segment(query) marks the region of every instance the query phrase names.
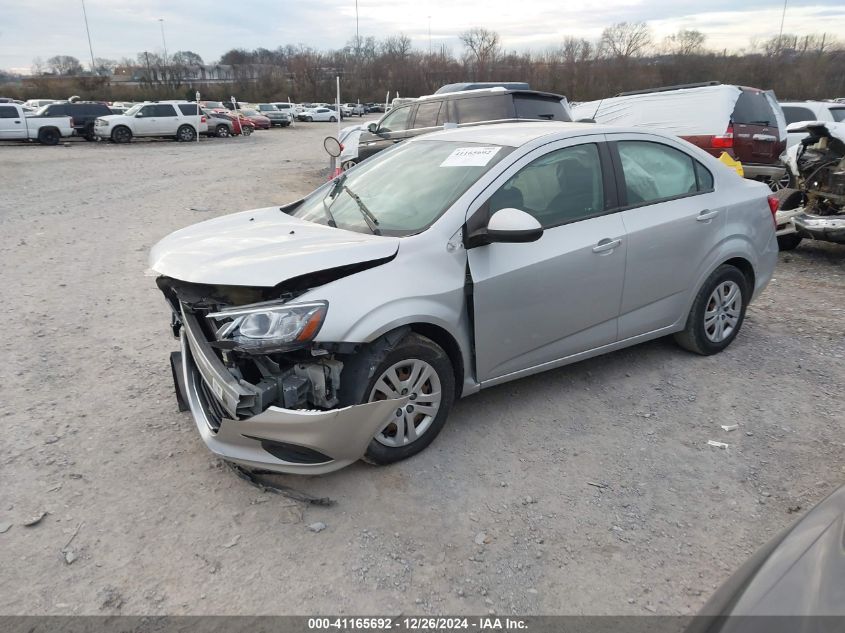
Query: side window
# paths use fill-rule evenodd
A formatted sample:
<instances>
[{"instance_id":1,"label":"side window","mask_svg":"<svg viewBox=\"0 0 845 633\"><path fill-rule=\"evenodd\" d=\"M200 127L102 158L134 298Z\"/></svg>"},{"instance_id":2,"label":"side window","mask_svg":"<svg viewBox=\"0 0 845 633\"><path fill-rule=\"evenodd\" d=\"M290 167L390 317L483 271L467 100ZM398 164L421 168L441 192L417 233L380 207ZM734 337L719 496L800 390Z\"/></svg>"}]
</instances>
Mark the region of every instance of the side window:
<instances>
[{"instance_id":1,"label":"side window","mask_svg":"<svg viewBox=\"0 0 845 633\"><path fill-rule=\"evenodd\" d=\"M13 106L6 106L0 105L0 118L18 118L18 114L17 109Z\"/></svg>"},{"instance_id":2,"label":"side window","mask_svg":"<svg viewBox=\"0 0 845 633\"><path fill-rule=\"evenodd\" d=\"M782 107L787 124L803 121L813 121L817 118L813 111L805 107L791 106L784 106Z\"/></svg>"},{"instance_id":3,"label":"side window","mask_svg":"<svg viewBox=\"0 0 845 633\"><path fill-rule=\"evenodd\" d=\"M196 116L197 112L197 108L195 104L179 104L178 108L182 113L184 115L188 116L192 115ZM166 114L161 116L167 116Z\"/></svg>"},{"instance_id":4,"label":"side window","mask_svg":"<svg viewBox=\"0 0 845 633\"><path fill-rule=\"evenodd\" d=\"M160 104L155 106L155 116L162 117L173 117L177 116L176 110L173 105L167 104Z\"/></svg>"},{"instance_id":5,"label":"side window","mask_svg":"<svg viewBox=\"0 0 845 633\"><path fill-rule=\"evenodd\" d=\"M503 208L517 208L531 214L546 228L591 217L604 211L604 194L601 164L597 144L584 144L553 151L533 161L513 176L490 197L489 204L489 214Z\"/></svg>"},{"instance_id":6,"label":"side window","mask_svg":"<svg viewBox=\"0 0 845 633\"><path fill-rule=\"evenodd\" d=\"M438 116L443 102L441 101L434 101L432 102L423 102L418 107L414 123L414 129L433 127L437 125Z\"/></svg>"},{"instance_id":7,"label":"side window","mask_svg":"<svg viewBox=\"0 0 845 633\"><path fill-rule=\"evenodd\" d=\"M697 161L694 161L694 165L697 182L697 190L700 192L712 191L714 187L714 182L712 174L707 168Z\"/></svg>"},{"instance_id":8,"label":"side window","mask_svg":"<svg viewBox=\"0 0 845 633\"><path fill-rule=\"evenodd\" d=\"M628 205L640 205L697 192L699 188L693 159L684 152L660 143L645 141L619 141L617 145L625 181ZM712 189L712 176L710 176L710 184Z\"/></svg>"},{"instance_id":9,"label":"side window","mask_svg":"<svg viewBox=\"0 0 845 633\"><path fill-rule=\"evenodd\" d=\"M153 105L146 105L141 108L139 112L141 114L145 117L151 117L156 116L157 112L156 111L157 106Z\"/></svg>"},{"instance_id":10,"label":"side window","mask_svg":"<svg viewBox=\"0 0 845 633\"><path fill-rule=\"evenodd\" d=\"M509 118L508 111L508 97L505 95L486 96L458 99L452 103L457 107L457 123L467 123L498 120Z\"/></svg>"},{"instance_id":11,"label":"side window","mask_svg":"<svg viewBox=\"0 0 845 633\"><path fill-rule=\"evenodd\" d=\"M378 131L383 133L403 131L408 129L409 117L411 110L411 106L404 106L391 111L382 121L379 125Z\"/></svg>"}]
</instances>

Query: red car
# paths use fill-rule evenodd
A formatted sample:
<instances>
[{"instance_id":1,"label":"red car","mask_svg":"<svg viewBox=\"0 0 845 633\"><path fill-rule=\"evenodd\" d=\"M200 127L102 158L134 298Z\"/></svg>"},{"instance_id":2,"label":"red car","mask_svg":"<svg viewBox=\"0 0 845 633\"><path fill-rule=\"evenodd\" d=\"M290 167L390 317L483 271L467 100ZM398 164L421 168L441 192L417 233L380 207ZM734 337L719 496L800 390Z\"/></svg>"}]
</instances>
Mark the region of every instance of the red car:
<instances>
[{"instance_id":1,"label":"red car","mask_svg":"<svg viewBox=\"0 0 845 633\"><path fill-rule=\"evenodd\" d=\"M262 115L255 110L247 109L240 109L240 114L253 123L256 129L270 129L272 124L271 120L269 118Z\"/></svg>"},{"instance_id":2,"label":"red car","mask_svg":"<svg viewBox=\"0 0 845 633\"><path fill-rule=\"evenodd\" d=\"M233 126L232 134L237 135L243 134L244 136L248 136L255 130L255 126L253 122L247 118L243 116L238 117L231 111L224 109L217 109L212 111L218 116L221 116L232 122Z\"/></svg>"}]
</instances>

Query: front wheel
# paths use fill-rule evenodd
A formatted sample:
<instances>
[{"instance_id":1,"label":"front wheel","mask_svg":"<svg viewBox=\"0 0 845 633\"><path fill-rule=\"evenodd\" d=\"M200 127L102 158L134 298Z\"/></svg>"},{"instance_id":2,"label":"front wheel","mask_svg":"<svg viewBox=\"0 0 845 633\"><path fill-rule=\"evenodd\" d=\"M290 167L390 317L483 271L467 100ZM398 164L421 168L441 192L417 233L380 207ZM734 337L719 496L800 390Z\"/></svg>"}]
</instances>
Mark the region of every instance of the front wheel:
<instances>
[{"instance_id":1,"label":"front wheel","mask_svg":"<svg viewBox=\"0 0 845 633\"><path fill-rule=\"evenodd\" d=\"M704 283L697 294L689 313L685 329L675 335L676 342L685 349L703 355L710 355L723 351L737 335L743 323L747 304L750 299L751 290L745 277L736 267L729 265L722 265L713 272Z\"/></svg>"},{"instance_id":2,"label":"front wheel","mask_svg":"<svg viewBox=\"0 0 845 633\"><path fill-rule=\"evenodd\" d=\"M254 129L250 126L246 126L242 127L242 133L244 136L248 136L252 134L253 130Z\"/></svg>"},{"instance_id":3,"label":"front wheel","mask_svg":"<svg viewBox=\"0 0 845 633\"><path fill-rule=\"evenodd\" d=\"M217 125L215 132L215 136L224 138L230 136L230 132L229 128L225 125Z\"/></svg>"},{"instance_id":4,"label":"front wheel","mask_svg":"<svg viewBox=\"0 0 845 633\"><path fill-rule=\"evenodd\" d=\"M347 363L343 370L348 383L342 384L340 396L343 405L371 402L408 396L409 400L405 405L396 409L377 432L367 449L364 459L375 464L388 464L405 459L421 451L431 443L444 426L455 397L455 378L452 365L447 354L433 341L415 333L410 333L392 347L376 342Z\"/></svg>"},{"instance_id":5,"label":"front wheel","mask_svg":"<svg viewBox=\"0 0 845 633\"><path fill-rule=\"evenodd\" d=\"M196 132L194 128L188 125L184 125L179 127L177 131L177 141L187 142L191 142L196 140Z\"/></svg>"},{"instance_id":6,"label":"front wheel","mask_svg":"<svg viewBox=\"0 0 845 633\"><path fill-rule=\"evenodd\" d=\"M334 123L335 122L338 120L336 118L332 116L333 117L330 117L329 121Z\"/></svg>"},{"instance_id":7,"label":"front wheel","mask_svg":"<svg viewBox=\"0 0 845 633\"><path fill-rule=\"evenodd\" d=\"M132 132L126 126L121 126L114 129L111 135L111 138L113 142L121 144L122 143L129 143L132 138Z\"/></svg>"},{"instance_id":8,"label":"front wheel","mask_svg":"<svg viewBox=\"0 0 845 633\"><path fill-rule=\"evenodd\" d=\"M305 118L306 122L313 122L313 117L309 116Z\"/></svg>"}]
</instances>

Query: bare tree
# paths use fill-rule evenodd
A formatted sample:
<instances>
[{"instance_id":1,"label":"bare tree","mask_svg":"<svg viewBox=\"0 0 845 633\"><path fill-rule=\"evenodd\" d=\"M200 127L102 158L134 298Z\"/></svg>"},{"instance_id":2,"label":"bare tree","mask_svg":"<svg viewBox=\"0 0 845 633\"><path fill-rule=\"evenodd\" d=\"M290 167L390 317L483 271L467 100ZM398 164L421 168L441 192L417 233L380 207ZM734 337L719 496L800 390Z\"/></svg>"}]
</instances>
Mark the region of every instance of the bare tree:
<instances>
[{"instance_id":1,"label":"bare tree","mask_svg":"<svg viewBox=\"0 0 845 633\"><path fill-rule=\"evenodd\" d=\"M489 75L490 69L500 54L500 38L497 32L488 30L482 27L475 27L459 34L459 38L466 48L470 60L476 71L476 78L483 80Z\"/></svg>"},{"instance_id":2,"label":"bare tree","mask_svg":"<svg viewBox=\"0 0 845 633\"><path fill-rule=\"evenodd\" d=\"M63 55L57 55L50 58L46 61L46 66L49 71L58 75L73 75L80 74L83 69L79 60L73 56Z\"/></svg>"},{"instance_id":3,"label":"bare tree","mask_svg":"<svg viewBox=\"0 0 845 633\"><path fill-rule=\"evenodd\" d=\"M171 57L171 62L176 65L185 66L201 66L204 64L203 59L200 55L191 51L176 51Z\"/></svg>"},{"instance_id":4,"label":"bare tree","mask_svg":"<svg viewBox=\"0 0 845 633\"><path fill-rule=\"evenodd\" d=\"M703 33L697 30L681 29L676 33L666 37L664 40L664 48L667 53L678 56L687 56L700 54L704 52L704 45L706 37Z\"/></svg>"},{"instance_id":5,"label":"bare tree","mask_svg":"<svg viewBox=\"0 0 845 633\"><path fill-rule=\"evenodd\" d=\"M44 73L45 69L45 65L44 61L41 57L37 57L33 59L31 67L31 74L36 76Z\"/></svg>"},{"instance_id":6,"label":"bare tree","mask_svg":"<svg viewBox=\"0 0 845 633\"><path fill-rule=\"evenodd\" d=\"M625 60L645 54L652 43L652 35L649 27L643 22L630 23L626 22L620 22L604 29L600 39L600 50L603 56Z\"/></svg>"}]
</instances>

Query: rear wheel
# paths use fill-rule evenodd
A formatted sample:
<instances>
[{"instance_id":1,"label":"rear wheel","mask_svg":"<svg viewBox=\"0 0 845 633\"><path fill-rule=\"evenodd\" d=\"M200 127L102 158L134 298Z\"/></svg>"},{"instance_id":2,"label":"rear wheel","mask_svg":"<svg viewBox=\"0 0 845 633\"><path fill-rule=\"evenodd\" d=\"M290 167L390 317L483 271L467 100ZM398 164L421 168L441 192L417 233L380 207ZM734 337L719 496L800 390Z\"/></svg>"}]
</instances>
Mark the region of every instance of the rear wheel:
<instances>
[{"instance_id":1,"label":"rear wheel","mask_svg":"<svg viewBox=\"0 0 845 633\"><path fill-rule=\"evenodd\" d=\"M329 121L335 123L333 122L337 122L337 121L336 117L332 116L333 117L330 117Z\"/></svg>"},{"instance_id":2,"label":"rear wheel","mask_svg":"<svg viewBox=\"0 0 845 633\"><path fill-rule=\"evenodd\" d=\"M42 144L47 145L57 145L61 138L60 134L57 129L53 128L46 128L39 131L38 137L38 141Z\"/></svg>"},{"instance_id":3,"label":"rear wheel","mask_svg":"<svg viewBox=\"0 0 845 633\"><path fill-rule=\"evenodd\" d=\"M111 138L113 142L118 143L127 143L131 141L132 137L132 133L130 129L124 126L119 126L112 131Z\"/></svg>"},{"instance_id":4,"label":"rear wheel","mask_svg":"<svg viewBox=\"0 0 845 633\"><path fill-rule=\"evenodd\" d=\"M244 136L248 136L252 134L253 128L250 126L242 126L242 133Z\"/></svg>"},{"instance_id":5,"label":"rear wheel","mask_svg":"<svg viewBox=\"0 0 845 633\"><path fill-rule=\"evenodd\" d=\"M375 464L389 464L409 457L421 451L429 445L444 426L455 397L455 378L452 365L446 353L433 341L415 333L409 333L392 347L383 341L374 343L348 362L343 371L346 384L342 377L341 404L348 405L404 397L410 398L405 405L396 409L376 433L367 450L364 459Z\"/></svg>"},{"instance_id":6,"label":"rear wheel","mask_svg":"<svg viewBox=\"0 0 845 633\"><path fill-rule=\"evenodd\" d=\"M313 117L309 116L305 118L306 122L313 122Z\"/></svg>"},{"instance_id":7,"label":"rear wheel","mask_svg":"<svg viewBox=\"0 0 845 633\"><path fill-rule=\"evenodd\" d=\"M196 140L196 133L195 129L191 126L187 125L183 125L178 128L177 133L177 141L187 142L191 142Z\"/></svg>"},{"instance_id":8,"label":"rear wheel","mask_svg":"<svg viewBox=\"0 0 845 633\"><path fill-rule=\"evenodd\" d=\"M215 132L216 137L229 137L230 133L229 128L225 125L221 124L216 127Z\"/></svg>"},{"instance_id":9,"label":"rear wheel","mask_svg":"<svg viewBox=\"0 0 845 633\"><path fill-rule=\"evenodd\" d=\"M710 355L720 352L730 344L738 333L744 320L746 305L751 293L746 279L742 272L732 265L722 265L713 272L704 283L697 294L689 313L685 329L675 335L676 342L685 349L703 355Z\"/></svg>"},{"instance_id":10,"label":"rear wheel","mask_svg":"<svg viewBox=\"0 0 845 633\"><path fill-rule=\"evenodd\" d=\"M803 195L799 190L785 188L775 192L778 202L778 208L785 211L797 209L803 205ZM802 241L802 237L796 233L789 233L777 237L778 244L780 251L786 251L795 249Z\"/></svg>"}]
</instances>

